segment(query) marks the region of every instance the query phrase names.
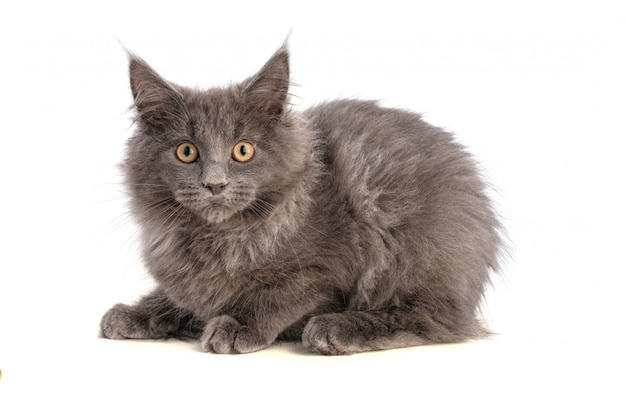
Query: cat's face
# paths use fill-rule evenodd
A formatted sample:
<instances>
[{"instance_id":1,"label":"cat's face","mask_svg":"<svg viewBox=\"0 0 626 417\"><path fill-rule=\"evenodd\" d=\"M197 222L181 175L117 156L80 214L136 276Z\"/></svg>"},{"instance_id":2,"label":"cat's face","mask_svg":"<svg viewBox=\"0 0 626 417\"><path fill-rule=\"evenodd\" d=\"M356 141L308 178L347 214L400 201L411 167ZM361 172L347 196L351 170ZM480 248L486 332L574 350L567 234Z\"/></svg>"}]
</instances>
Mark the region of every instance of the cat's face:
<instances>
[{"instance_id":1,"label":"cat's face","mask_svg":"<svg viewBox=\"0 0 626 417\"><path fill-rule=\"evenodd\" d=\"M296 179L306 162L309 147L302 141L285 109L289 82L288 55L284 49L278 51L259 73L247 81L224 89L213 89L201 92L172 85L161 78L141 60L132 57L130 66L131 84L137 109L140 134L130 141L126 168L133 197L144 201L144 207L154 207L155 214L164 204L174 204L181 209L191 211L210 224L217 224L239 216L267 216Z\"/></svg>"}]
</instances>

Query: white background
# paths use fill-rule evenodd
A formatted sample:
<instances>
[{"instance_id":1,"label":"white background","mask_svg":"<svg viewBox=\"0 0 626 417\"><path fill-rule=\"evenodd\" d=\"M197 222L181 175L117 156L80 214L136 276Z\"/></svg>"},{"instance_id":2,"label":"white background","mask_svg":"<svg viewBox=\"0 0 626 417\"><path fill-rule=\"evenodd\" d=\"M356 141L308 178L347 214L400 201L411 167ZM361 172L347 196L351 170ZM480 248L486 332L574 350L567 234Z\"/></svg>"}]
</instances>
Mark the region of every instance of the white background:
<instances>
[{"instance_id":1,"label":"white background","mask_svg":"<svg viewBox=\"0 0 626 417\"><path fill-rule=\"evenodd\" d=\"M626 100L626 13L619 1L487 2L480 1L376 2L177 2L15 2L0 0L0 191L1 195L0 230L0 414L4 417L24 415L247 415L533 415L625 415L624 306L624 153ZM421 111L430 122L450 130L477 155L497 191L496 198L513 246L505 272L488 296L486 316L500 335L490 340L457 345L422 347L333 358L310 355L299 345L285 344L242 357L201 354L194 344L178 342L115 342L96 338L100 316L116 301L131 301L151 287L139 259L135 225L129 217L117 167L132 129L126 57L120 42L142 56L165 77L182 84L204 87L240 80L256 72L289 33L296 109L337 97L380 98L383 104Z\"/></svg>"}]
</instances>

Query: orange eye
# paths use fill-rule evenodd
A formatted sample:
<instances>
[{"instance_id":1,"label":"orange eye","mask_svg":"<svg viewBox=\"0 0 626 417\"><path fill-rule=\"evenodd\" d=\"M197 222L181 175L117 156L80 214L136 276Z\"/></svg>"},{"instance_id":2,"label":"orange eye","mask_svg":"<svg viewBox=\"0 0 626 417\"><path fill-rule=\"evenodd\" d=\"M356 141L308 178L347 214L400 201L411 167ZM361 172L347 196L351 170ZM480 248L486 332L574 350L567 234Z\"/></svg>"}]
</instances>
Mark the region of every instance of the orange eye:
<instances>
[{"instance_id":1,"label":"orange eye","mask_svg":"<svg viewBox=\"0 0 626 417\"><path fill-rule=\"evenodd\" d=\"M252 144L248 142L243 141L238 143L233 147L232 154L233 159L239 162L247 162L253 157L254 153L254 148Z\"/></svg>"},{"instance_id":2,"label":"orange eye","mask_svg":"<svg viewBox=\"0 0 626 417\"><path fill-rule=\"evenodd\" d=\"M197 147L193 144L189 142L182 142L176 149L176 155L179 160L184 163L191 163L196 161L199 157L199 153Z\"/></svg>"}]
</instances>

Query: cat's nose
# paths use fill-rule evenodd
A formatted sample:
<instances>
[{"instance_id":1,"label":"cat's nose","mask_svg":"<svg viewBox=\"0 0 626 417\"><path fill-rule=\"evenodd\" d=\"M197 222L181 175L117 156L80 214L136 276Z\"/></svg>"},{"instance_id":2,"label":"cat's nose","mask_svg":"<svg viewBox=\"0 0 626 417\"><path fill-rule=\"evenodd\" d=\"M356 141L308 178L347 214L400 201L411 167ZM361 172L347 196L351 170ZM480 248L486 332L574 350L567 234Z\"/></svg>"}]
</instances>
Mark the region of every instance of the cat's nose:
<instances>
[{"instance_id":1,"label":"cat's nose","mask_svg":"<svg viewBox=\"0 0 626 417\"><path fill-rule=\"evenodd\" d=\"M217 184L211 183L204 183L206 184L202 184L214 195L218 195L225 189L228 184L226 183L221 183Z\"/></svg>"}]
</instances>

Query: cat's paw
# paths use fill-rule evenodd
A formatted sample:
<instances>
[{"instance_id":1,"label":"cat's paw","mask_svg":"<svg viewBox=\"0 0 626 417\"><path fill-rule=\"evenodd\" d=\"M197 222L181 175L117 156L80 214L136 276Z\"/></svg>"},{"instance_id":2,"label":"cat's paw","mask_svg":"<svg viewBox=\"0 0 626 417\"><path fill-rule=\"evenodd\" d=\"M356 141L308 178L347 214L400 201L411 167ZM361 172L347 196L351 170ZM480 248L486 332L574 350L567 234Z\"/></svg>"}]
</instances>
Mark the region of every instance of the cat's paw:
<instances>
[{"instance_id":1,"label":"cat's paw","mask_svg":"<svg viewBox=\"0 0 626 417\"><path fill-rule=\"evenodd\" d=\"M222 354L228 354L247 353L260 350L269 345L269 343L263 341L257 332L253 331L250 327L242 325L234 318L227 315L223 315L212 319L207 322L204 332L200 340L200 346L203 351Z\"/></svg>"},{"instance_id":2,"label":"cat's paw","mask_svg":"<svg viewBox=\"0 0 626 417\"><path fill-rule=\"evenodd\" d=\"M359 334L359 330L353 321L352 322L346 314L337 313L339 314L328 314L312 317L304 328L302 339L304 346L312 352L327 355L341 355L359 352L365 350L359 347L359 340L363 337Z\"/></svg>"},{"instance_id":3,"label":"cat's paw","mask_svg":"<svg viewBox=\"0 0 626 417\"><path fill-rule=\"evenodd\" d=\"M130 306L123 304L117 304L109 309L101 319L99 337L113 339L142 339L151 338L148 329L148 321L145 317L141 317Z\"/></svg>"},{"instance_id":4,"label":"cat's paw","mask_svg":"<svg viewBox=\"0 0 626 417\"><path fill-rule=\"evenodd\" d=\"M428 342L420 332L406 328L402 321L409 322L402 312L378 311L346 311L348 312L328 314L312 317L304 328L302 337L304 346L313 352L328 355L336 355L349 354L370 351L422 345ZM410 312L404 314L414 314Z\"/></svg>"}]
</instances>

